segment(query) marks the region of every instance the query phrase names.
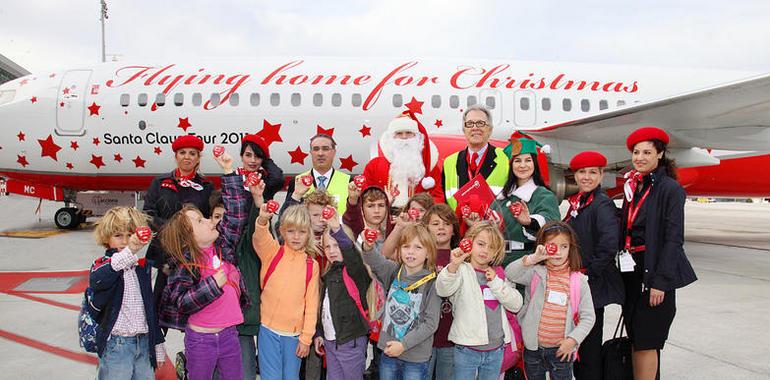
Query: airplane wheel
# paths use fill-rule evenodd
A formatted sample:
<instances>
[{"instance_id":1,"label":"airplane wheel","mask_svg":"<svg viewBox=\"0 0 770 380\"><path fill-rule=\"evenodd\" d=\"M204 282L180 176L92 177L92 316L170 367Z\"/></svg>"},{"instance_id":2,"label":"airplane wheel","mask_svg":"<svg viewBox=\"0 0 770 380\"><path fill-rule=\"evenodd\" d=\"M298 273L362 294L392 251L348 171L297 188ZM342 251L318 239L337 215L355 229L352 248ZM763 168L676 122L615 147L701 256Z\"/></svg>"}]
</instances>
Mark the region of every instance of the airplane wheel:
<instances>
[{"instance_id":1,"label":"airplane wheel","mask_svg":"<svg viewBox=\"0 0 770 380\"><path fill-rule=\"evenodd\" d=\"M79 216L76 208L60 208L56 213L54 219L55 223L58 228L65 229L73 229L77 227L80 223L80 216Z\"/></svg>"}]
</instances>

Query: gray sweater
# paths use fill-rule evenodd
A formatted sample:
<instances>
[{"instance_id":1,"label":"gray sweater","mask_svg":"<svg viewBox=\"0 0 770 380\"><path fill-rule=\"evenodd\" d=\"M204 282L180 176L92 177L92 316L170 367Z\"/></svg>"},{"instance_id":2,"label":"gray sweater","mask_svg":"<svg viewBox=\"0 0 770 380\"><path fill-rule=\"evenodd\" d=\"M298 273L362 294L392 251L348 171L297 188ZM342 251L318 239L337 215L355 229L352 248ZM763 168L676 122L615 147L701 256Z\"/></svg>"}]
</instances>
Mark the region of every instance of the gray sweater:
<instances>
[{"instance_id":1,"label":"gray sweater","mask_svg":"<svg viewBox=\"0 0 770 380\"><path fill-rule=\"evenodd\" d=\"M547 270L544 265L537 265L525 266L522 258L513 262L506 267L505 273L508 280L525 286L524 304L517 317L521 327L525 348L529 350L537 350L539 346L538 331L546 294ZM572 319L573 312L568 302L565 330L565 337L571 337L580 345L592 328L596 318L592 299L588 283L587 276L582 276L581 283L581 298L579 306L579 322L576 327ZM530 286L534 272L538 272L541 280L534 292L534 298L530 300Z\"/></svg>"},{"instance_id":2,"label":"gray sweater","mask_svg":"<svg viewBox=\"0 0 770 380\"><path fill-rule=\"evenodd\" d=\"M382 329L378 343L378 347L384 350L388 341L399 341L403 344L405 351L397 358L408 362L419 363L428 361L432 353L433 335L437 329L440 316L441 299L435 292L435 279L428 281L412 292L401 293L408 296L408 300L404 297L394 297L395 292L402 292L394 285L400 265L383 257L377 246L371 251L363 251L364 261L369 265L387 293ZM427 268L408 276L405 268L401 274L402 287L406 287L431 273Z\"/></svg>"}]
</instances>

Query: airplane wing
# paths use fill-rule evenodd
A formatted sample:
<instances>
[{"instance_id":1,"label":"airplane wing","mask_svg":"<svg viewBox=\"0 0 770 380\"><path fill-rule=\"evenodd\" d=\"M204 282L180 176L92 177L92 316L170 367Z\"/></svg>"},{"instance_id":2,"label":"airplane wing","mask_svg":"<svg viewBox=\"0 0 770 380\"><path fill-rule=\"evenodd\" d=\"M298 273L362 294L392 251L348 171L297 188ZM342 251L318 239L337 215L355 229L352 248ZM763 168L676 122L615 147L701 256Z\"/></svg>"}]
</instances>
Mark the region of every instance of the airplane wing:
<instances>
[{"instance_id":1,"label":"airplane wing","mask_svg":"<svg viewBox=\"0 0 770 380\"><path fill-rule=\"evenodd\" d=\"M719 160L701 148L746 151L768 151L770 144L770 73L760 76L657 100L638 104L550 126L534 131L526 131L535 137L555 146L551 158L552 162L563 165L567 164L573 155L584 149L597 149L608 154L609 163L620 163L629 159L624 141L630 132L641 126L652 125L666 130L671 136L670 150L681 166L694 166L718 164Z\"/></svg>"}]
</instances>

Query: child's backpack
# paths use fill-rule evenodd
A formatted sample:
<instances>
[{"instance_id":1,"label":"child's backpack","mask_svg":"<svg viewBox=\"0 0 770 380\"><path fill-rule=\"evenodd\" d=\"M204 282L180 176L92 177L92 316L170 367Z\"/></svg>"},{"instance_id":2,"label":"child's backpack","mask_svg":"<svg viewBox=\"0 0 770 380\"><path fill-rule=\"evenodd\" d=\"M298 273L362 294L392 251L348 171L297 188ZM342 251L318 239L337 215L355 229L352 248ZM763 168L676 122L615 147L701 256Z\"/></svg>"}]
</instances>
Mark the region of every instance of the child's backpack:
<instances>
[{"instance_id":1,"label":"child's backpack","mask_svg":"<svg viewBox=\"0 0 770 380\"><path fill-rule=\"evenodd\" d=\"M99 324L104 322L104 320L109 313L109 303L105 306L103 311L94 306L94 292L91 287L87 287L84 292L84 297L81 306L78 319L78 330L80 346L84 348L86 352L97 353L97 333L99 328Z\"/></svg>"},{"instance_id":2,"label":"child's backpack","mask_svg":"<svg viewBox=\"0 0 770 380\"><path fill-rule=\"evenodd\" d=\"M265 274L264 278L262 282L262 289L264 289L269 279L275 270L278 264L282 258L284 254L284 248L285 247L281 246L276 254L271 261ZM308 255L306 255L306 267L305 294L312 278L312 273L313 259Z\"/></svg>"},{"instance_id":3,"label":"child's backpack","mask_svg":"<svg viewBox=\"0 0 770 380\"><path fill-rule=\"evenodd\" d=\"M370 318L369 310L363 308L359 291L353 279L349 275L346 268L343 268L342 277L348 294L354 301L359 311L365 320L369 325L369 330L371 339L378 340L381 327L381 323L379 318ZM369 287L375 287L376 297L376 304L372 306L374 315L377 314L376 310L381 310L384 305L385 299L385 294L379 282L373 279Z\"/></svg>"}]
</instances>

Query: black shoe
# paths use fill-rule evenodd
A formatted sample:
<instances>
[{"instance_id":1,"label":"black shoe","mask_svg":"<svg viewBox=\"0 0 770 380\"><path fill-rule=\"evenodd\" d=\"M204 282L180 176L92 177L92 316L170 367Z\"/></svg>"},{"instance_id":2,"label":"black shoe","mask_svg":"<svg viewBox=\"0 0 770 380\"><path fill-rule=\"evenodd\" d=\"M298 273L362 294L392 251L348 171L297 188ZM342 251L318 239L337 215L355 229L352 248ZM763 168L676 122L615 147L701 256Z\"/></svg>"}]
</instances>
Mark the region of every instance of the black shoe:
<instances>
[{"instance_id":1,"label":"black shoe","mask_svg":"<svg viewBox=\"0 0 770 380\"><path fill-rule=\"evenodd\" d=\"M259 363L258 358L258 354L255 358L255 373L259 375L260 373Z\"/></svg>"}]
</instances>

